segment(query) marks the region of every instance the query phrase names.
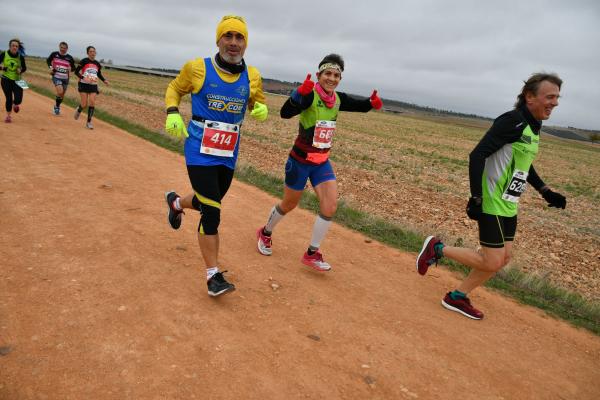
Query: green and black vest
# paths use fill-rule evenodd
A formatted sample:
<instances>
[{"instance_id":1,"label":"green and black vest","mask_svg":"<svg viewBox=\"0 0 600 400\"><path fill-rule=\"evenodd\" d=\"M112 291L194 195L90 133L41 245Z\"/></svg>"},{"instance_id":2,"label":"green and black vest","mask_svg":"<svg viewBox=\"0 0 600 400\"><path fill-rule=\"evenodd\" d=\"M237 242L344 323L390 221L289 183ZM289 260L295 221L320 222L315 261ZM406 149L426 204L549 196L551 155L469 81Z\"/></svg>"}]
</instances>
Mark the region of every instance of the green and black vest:
<instances>
[{"instance_id":1,"label":"green and black vest","mask_svg":"<svg viewBox=\"0 0 600 400\"><path fill-rule=\"evenodd\" d=\"M10 55L9 51L5 51L3 63L6 69L3 74L3 76L14 81L19 80L20 78L20 74L18 70L21 66L20 56L18 53L16 57Z\"/></svg>"},{"instance_id":2,"label":"green and black vest","mask_svg":"<svg viewBox=\"0 0 600 400\"><path fill-rule=\"evenodd\" d=\"M507 144L486 159L484 172L482 177L483 199L483 212L488 214L509 217L517 216L518 208L518 202L527 185L527 178L529 170L538 152L540 136L534 133L528 124L524 124L525 126L518 141Z\"/></svg>"},{"instance_id":3,"label":"green and black vest","mask_svg":"<svg viewBox=\"0 0 600 400\"><path fill-rule=\"evenodd\" d=\"M317 121L336 121L339 111L341 102L339 96L336 92L336 99L333 108L328 108L321 99L316 90L313 90L314 96L311 105L300 113L299 118L299 128L297 137L290 153L292 157L302 162L310 164L317 165L327 161L330 148L318 148L313 146L313 140Z\"/></svg>"}]
</instances>

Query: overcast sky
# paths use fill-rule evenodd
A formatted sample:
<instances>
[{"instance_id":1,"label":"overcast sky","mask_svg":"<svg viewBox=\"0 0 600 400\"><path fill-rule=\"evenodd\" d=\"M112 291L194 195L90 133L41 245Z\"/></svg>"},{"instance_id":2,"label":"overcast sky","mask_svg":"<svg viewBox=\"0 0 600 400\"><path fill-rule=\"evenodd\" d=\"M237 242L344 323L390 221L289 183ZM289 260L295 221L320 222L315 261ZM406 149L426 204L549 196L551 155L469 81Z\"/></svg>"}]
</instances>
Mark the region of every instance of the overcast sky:
<instances>
[{"instance_id":1,"label":"overcast sky","mask_svg":"<svg viewBox=\"0 0 600 400\"><path fill-rule=\"evenodd\" d=\"M89 2L80 0L2 0L0 19L0 47L5 48L9 39L17 35L25 44L28 54L46 56L56 49L59 41L68 41L72 56L84 57L86 46L92 44L97 48L98 58L111 59L116 64L152 67L180 68L186 60L216 54L215 29L222 15L235 14L243 16L248 23L249 41L245 57L247 63L258 67L264 77L290 81L302 81L308 72L314 73L321 58L331 52L341 53L347 64L339 90L367 96L376 87L383 97L444 109L495 117L512 107L525 79L534 71L557 72L564 81L561 103L547 124L600 130L600 1L526 0L454 1L432 0L364 1L356 2L325 0L284 1L268 0L239 1L161 0L102 0Z\"/></svg>"}]
</instances>

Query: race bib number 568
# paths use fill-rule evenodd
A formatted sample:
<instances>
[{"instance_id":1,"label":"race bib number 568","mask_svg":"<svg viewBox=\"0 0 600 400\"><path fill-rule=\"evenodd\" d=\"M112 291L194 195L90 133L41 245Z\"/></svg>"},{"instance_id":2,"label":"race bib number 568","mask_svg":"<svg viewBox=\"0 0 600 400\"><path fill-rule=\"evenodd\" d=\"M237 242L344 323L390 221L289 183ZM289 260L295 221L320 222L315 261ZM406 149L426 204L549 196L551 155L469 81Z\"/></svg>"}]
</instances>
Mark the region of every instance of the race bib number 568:
<instances>
[{"instance_id":1,"label":"race bib number 568","mask_svg":"<svg viewBox=\"0 0 600 400\"><path fill-rule=\"evenodd\" d=\"M336 121L330 121L320 120L316 122L314 133L312 146L321 149L331 148L332 144L333 137L335 133Z\"/></svg>"}]
</instances>

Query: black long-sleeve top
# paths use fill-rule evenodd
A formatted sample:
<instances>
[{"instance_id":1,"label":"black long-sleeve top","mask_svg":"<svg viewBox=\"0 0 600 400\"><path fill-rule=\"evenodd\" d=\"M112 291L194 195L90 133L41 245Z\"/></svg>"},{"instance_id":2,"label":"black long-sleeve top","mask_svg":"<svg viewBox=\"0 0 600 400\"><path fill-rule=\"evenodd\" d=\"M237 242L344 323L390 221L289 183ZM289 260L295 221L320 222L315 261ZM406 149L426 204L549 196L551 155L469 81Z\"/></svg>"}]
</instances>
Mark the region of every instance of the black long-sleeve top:
<instances>
[{"instance_id":1,"label":"black long-sleeve top","mask_svg":"<svg viewBox=\"0 0 600 400\"><path fill-rule=\"evenodd\" d=\"M311 105L314 99L315 92L313 91L306 96L295 95L296 89L282 106L280 113L281 118L288 119L300 114L301 111L308 109ZM342 92L336 92L340 100L340 111L359 112L369 112L372 108L369 98L363 99L358 99L346 94Z\"/></svg>"},{"instance_id":2,"label":"black long-sleeve top","mask_svg":"<svg viewBox=\"0 0 600 400\"><path fill-rule=\"evenodd\" d=\"M102 74L101 70L102 66L98 61L90 59L86 57L86 58L82 59L78 65L75 70L75 75L81 79L83 79L83 75L84 75L87 69L95 69L97 72L97 76L100 80L104 82L106 80ZM85 82L88 83L93 83L91 82Z\"/></svg>"},{"instance_id":3,"label":"black long-sleeve top","mask_svg":"<svg viewBox=\"0 0 600 400\"><path fill-rule=\"evenodd\" d=\"M311 153L328 153L330 148L321 149L312 146L315 127L304 127L299 123L298 135L290 153L293 158L303 163L317 165L321 162L313 162L308 159ZM280 116L285 119L289 119L299 114L311 106L314 100L315 92L313 91L305 96L301 96L295 89L282 107L280 112ZM339 111L358 112L369 112L372 108L369 98L363 99L358 99L342 92L336 92L340 102L340 106Z\"/></svg>"},{"instance_id":4,"label":"black long-sleeve top","mask_svg":"<svg viewBox=\"0 0 600 400\"><path fill-rule=\"evenodd\" d=\"M471 196L476 197L482 197L482 178L485 166L486 158L502 148L504 145L513 143L519 140L526 125L530 126L535 135L539 135L542 126L541 122L535 119L525 105L505 113L498 117L493 123L491 127L471 153L469 159L469 175ZM541 178L539 177L532 164L529 170L527 181L539 192L541 188L545 185Z\"/></svg>"},{"instance_id":5,"label":"black long-sleeve top","mask_svg":"<svg viewBox=\"0 0 600 400\"><path fill-rule=\"evenodd\" d=\"M76 69L75 62L72 56L69 54L62 55L59 51L54 51L47 57L46 62L48 66L49 67L53 67L52 62L54 59L58 59L63 60L69 63L72 72Z\"/></svg>"}]
</instances>

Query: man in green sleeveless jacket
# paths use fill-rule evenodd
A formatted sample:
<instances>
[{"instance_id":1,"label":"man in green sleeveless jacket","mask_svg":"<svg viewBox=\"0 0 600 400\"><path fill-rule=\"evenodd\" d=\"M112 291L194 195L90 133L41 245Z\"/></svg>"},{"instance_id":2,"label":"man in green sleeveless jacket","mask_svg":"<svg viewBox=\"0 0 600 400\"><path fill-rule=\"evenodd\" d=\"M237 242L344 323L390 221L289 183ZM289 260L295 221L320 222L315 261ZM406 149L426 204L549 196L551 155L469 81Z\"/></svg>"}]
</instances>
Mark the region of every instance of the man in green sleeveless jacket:
<instances>
[{"instance_id":1,"label":"man in green sleeveless jacket","mask_svg":"<svg viewBox=\"0 0 600 400\"><path fill-rule=\"evenodd\" d=\"M485 135L470 155L469 170L471 197L468 202L466 211L469 218L478 221L481 253L470 249L446 246L435 236L427 237L417 258L416 266L419 273L425 275L429 266L442 257L450 258L472 268L471 272L456 290L448 293L442 301L444 307L473 319L483 319L483 313L472 306L467 294L487 281L510 261L517 224L518 200L530 183L552 207L564 209L566 205L566 198L550 189L537 174L532 164L537 154L540 139L541 121L549 118L553 109L557 106L562 81L556 74L536 73L525 82L514 109L498 117Z\"/></svg>"}]
</instances>

